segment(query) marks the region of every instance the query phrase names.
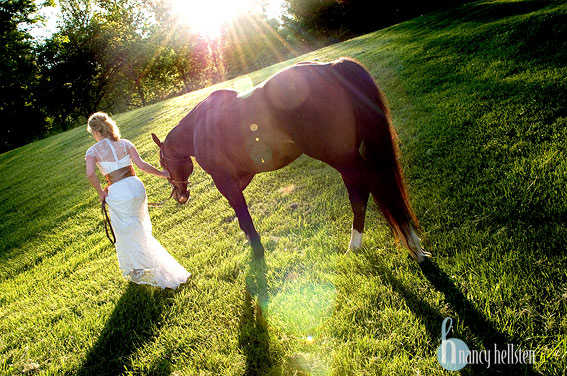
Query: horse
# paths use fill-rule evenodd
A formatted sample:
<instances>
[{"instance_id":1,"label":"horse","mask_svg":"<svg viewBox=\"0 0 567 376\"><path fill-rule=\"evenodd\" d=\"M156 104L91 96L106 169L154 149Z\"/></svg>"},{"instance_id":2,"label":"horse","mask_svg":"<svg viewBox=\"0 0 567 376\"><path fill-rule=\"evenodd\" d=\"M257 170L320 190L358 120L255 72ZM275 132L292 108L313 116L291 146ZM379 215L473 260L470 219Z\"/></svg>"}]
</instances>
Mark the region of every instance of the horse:
<instances>
[{"instance_id":1,"label":"horse","mask_svg":"<svg viewBox=\"0 0 567 376\"><path fill-rule=\"evenodd\" d=\"M249 240L256 258L264 258L264 249L249 212L243 192L257 173L276 170L288 165L303 154L328 164L340 173L347 190L353 213L353 219L349 249L356 250L361 247L368 199L371 194L385 218L395 238L405 246L412 257L419 263L431 255L422 248L418 234L419 224L410 204L399 161L399 151L397 137L384 96L367 70L358 62L348 57L330 62L305 61L282 70L249 91L217 90L193 108L167 135L163 142L152 132L152 138L159 147L160 165L169 172L172 194L177 202L184 205L189 198L188 179L193 170L192 156L212 178L216 187L224 196L235 211L240 227Z\"/></svg>"}]
</instances>

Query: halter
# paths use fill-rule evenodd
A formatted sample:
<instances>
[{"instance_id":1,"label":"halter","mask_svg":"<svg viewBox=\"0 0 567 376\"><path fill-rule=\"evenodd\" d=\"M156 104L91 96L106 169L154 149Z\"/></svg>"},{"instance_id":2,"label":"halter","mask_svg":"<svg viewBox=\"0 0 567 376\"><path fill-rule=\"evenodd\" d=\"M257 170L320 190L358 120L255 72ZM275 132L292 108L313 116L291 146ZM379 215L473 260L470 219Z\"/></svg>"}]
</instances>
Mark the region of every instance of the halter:
<instances>
[{"instance_id":1,"label":"halter","mask_svg":"<svg viewBox=\"0 0 567 376\"><path fill-rule=\"evenodd\" d=\"M183 180L173 179L171 177L167 178L167 179L172 188L171 192L168 198L167 199L157 203L148 203L149 208L150 207L157 207L162 205L169 199L174 196L173 195L175 190L175 187L173 183L185 183L189 184L189 178L186 179L188 180ZM160 161L163 160L167 160L176 162L180 162L187 161L191 159L191 156L181 159L176 159L168 158L163 155L163 151L161 147L160 148ZM166 169L168 172L170 171Z\"/></svg>"},{"instance_id":2,"label":"halter","mask_svg":"<svg viewBox=\"0 0 567 376\"><path fill-rule=\"evenodd\" d=\"M187 158L178 159L168 158L163 155L163 150L160 146L160 160L166 160L176 162L182 162L186 161L191 160L191 156L185 157ZM169 184L176 183L189 183L189 179L187 177L187 180L183 180L173 179L171 177L166 179L171 183ZM170 171L166 169L168 172Z\"/></svg>"}]
</instances>

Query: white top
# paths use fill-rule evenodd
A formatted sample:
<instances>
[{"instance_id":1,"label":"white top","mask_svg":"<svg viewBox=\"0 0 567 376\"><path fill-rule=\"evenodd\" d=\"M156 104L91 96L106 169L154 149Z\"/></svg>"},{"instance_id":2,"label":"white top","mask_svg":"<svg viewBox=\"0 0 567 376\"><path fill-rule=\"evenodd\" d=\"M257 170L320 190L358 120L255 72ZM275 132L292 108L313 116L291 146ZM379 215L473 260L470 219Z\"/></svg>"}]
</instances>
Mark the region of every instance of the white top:
<instances>
[{"instance_id":1,"label":"white top","mask_svg":"<svg viewBox=\"0 0 567 376\"><path fill-rule=\"evenodd\" d=\"M134 146L131 142L125 139L121 139L117 141L113 141L107 138L99 141L88 149L84 157L91 156L96 159L96 164L104 175L116 170L127 166L131 164L131 159L129 153L129 149Z\"/></svg>"}]
</instances>

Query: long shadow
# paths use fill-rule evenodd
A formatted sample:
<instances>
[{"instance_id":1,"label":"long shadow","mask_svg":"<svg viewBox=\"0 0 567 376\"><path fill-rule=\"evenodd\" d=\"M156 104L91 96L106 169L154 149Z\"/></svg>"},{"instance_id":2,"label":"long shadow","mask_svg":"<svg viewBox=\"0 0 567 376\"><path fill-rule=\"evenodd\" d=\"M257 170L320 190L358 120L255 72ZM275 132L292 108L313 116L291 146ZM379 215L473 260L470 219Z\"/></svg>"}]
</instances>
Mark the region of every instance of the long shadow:
<instances>
[{"instance_id":1,"label":"long shadow","mask_svg":"<svg viewBox=\"0 0 567 376\"><path fill-rule=\"evenodd\" d=\"M267 309L268 299L266 275L267 267L264 259L252 261L246 279L246 288L244 293L240 323L239 346L246 358L246 366L245 375L265 375L275 364L270 349L269 333L266 322L263 316L263 312Z\"/></svg>"},{"instance_id":2,"label":"long shadow","mask_svg":"<svg viewBox=\"0 0 567 376\"><path fill-rule=\"evenodd\" d=\"M486 350L492 350L496 347L500 350L506 349L507 344L518 342L519 338L509 338L496 328L467 298L459 289L444 271L436 264L428 260L419 265L424 275L436 289L444 294L446 300L450 305L453 311L457 313L462 320L466 328L472 332L481 342ZM471 366L472 374L479 374L532 375L542 375L535 371L532 364L523 365L515 364L493 365L491 369L487 369L485 365Z\"/></svg>"},{"instance_id":3,"label":"long shadow","mask_svg":"<svg viewBox=\"0 0 567 376\"><path fill-rule=\"evenodd\" d=\"M508 339L505 335L496 329L486 318L464 295L457 287L444 271L440 269L438 265L428 259L419 265L424 275L435 288L444 295L446 300L455 311L465 320L467 328L474 334L483 334L478 338L487 350L494 344L504 344Z\"/></svg>"},{"instance_id":4,"label":"long shadow","mask_svg":"<svg viewBox=\"0 0 567 376\"><path fill-rule=\"evenodd\" d=\"M463 327L463 331L453 330L454 334L448 335L447 338L455 337L464 340L471 350L481 350L478 345L482 344L484 349L493 351L495 344L499 350L505 350L508 343L517 343L514 338L509 338L496 328L470 301L459 289L444 271L437 264L427 259L420 266L421 271L437 291L442 293L452 312L456 314ZM430 339L434 342L441 339L441 327L444 317L437 307L433 306L423 299L416 293L407 288L402 281L395 277L391 270L383 265L377 257L368 251L365 255L384 282L390 284L395 291L404 299L407 305L414 315L422 319ZM491 368L487 368L485 364L469 364L460 373L466 375L541 375L533 369L533 365L507 364L491 364Z\"/></svg>"},{"instance_id":5,"label":"long shadow","mask_svg":"<svg viewBox=\"0 0 567 376\"><path fill-rule=\"evenodd\" d=\"M139 348L152 340L156 336L163 321L162 314L171 301L171 297L176 293L172 290L163 290L144 285L138 285L131 282L117 303L116 307L101 333L96 343L87 354L86 359L79 370L72 374L81 375L120 375L131 366L131 356ZM153 374L168 374L169 368L164 362L152 365Z\"/></svg>"}]
</instances>

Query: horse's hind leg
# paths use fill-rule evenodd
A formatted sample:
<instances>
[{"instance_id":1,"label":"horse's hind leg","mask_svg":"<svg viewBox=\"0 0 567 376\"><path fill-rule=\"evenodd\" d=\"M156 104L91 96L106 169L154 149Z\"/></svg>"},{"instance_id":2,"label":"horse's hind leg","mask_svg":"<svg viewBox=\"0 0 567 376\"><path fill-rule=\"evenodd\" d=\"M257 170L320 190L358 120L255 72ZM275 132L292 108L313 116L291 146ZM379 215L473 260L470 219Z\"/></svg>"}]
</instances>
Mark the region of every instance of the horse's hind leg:
<instances>
[{"instance_id":1,"label":"horse's hind leg","mask_svg":"<svg viewBox=\"0 0 567 376\"><path fill-rule=\"evenodd\" d=\"M366 212L366 208L369 196L369 192L367 188L362 168L362 163L357 158L357 162L354 162L346 167L340 169L341 174L349 195L349 198L353 212L353 223L351 233L351 237L349 245L349 249L354 250L358 250L362 245L362 240L364 228Z\"/></svg>"},{"instance_id":2,"label":"horse's hind leg","mask_svg":"<svg viewBox=\"0 0 567 376\"><path fill-rule=\"evenodd\" d=\"M412 258L420 263L424 261L427 258L431 257L431 253L425 251L421 245L421 240L418 236L415 227L409 222L402 225L402 230L404 234L405 239L404 243L408 249L410 254Z\"/></svg>"}]
</instances>

